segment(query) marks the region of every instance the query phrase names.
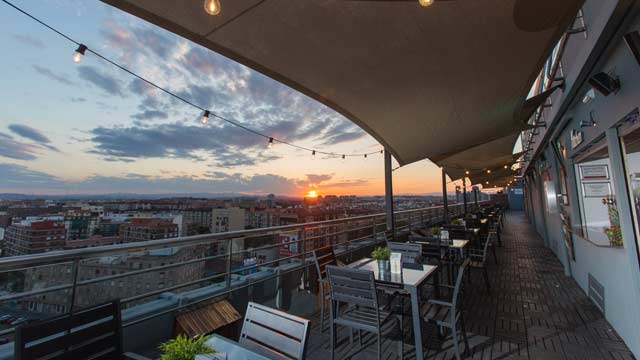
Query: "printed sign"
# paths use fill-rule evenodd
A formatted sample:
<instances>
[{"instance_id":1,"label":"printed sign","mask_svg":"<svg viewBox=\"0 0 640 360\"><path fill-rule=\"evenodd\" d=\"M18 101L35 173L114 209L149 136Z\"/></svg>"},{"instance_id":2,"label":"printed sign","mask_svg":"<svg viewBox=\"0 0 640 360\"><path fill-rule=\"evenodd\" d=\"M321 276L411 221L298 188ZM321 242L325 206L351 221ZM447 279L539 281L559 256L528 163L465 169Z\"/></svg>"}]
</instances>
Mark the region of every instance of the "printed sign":
<instances>
[{"instance_id":1,"label":"printed sign","mask_svg":"<svg viewBox=\"0 0 640 360\"><path fill-rule=\"evenodd\" d=\"M608 165L581 165L580 168L581 176L582 180L605 180L609 179Z\"/></svg>"},{"instance_id":2,"label":"printed sign","mask_svg":"<svg viewBox=\"0 0 640 360\"><path fill-rule=\"evenodd\" d=\"M575 129L571 131L571 148L574 149L578 146L583 142L583 132L578 130L575 130Z\"/></svg>"},{"instance_id":3,"label":"printed sign","mask_svg":"<svg viewBox=\"0 0 640 360\"><path fill-rule=\"evenodd\" d=\"M291 256L298 253L298 233L294 231L295 232L282 233L279 237L280 242L282 245L280 249L280 256Z\"/></svg>"},{"instance_id":4,"label":"printed sign","mask_svg":"<svg viewBox=\"0 0 640 360\"><path fill-rule=\"evenodd\" d=\"M591 182L582 184L583 188L584 197L596 197L598 198L607 196L612 195L612 190L609 182Z\"/></svg>"}]
</instances>

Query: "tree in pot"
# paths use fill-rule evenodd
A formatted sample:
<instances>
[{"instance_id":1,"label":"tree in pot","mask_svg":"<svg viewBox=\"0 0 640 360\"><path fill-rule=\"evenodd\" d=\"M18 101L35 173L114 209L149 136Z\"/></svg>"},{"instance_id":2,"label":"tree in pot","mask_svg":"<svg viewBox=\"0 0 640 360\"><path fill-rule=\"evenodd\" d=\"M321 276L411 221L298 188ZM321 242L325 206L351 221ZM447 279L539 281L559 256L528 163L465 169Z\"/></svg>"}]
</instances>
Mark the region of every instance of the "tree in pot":
<instances>
[{"instance_id":1,"label":"tree in pot","mask_svg":"<svg viewBox=\"0 0 640 360\"><path fill-rule=\"evenodd\" d=\"M371 252L371 257L376 260L377 260L379 272L383 272L387 270L389 266L389 262L391 251L388 247L376 247L372 253Z\"/></svg>"},{"instance_id":2,"label":"tree in pot","mask_svg":"<svg viewBox=\"0 0 640 360\"><path fill-rule=\"evenodd\" d=\"M160 360L195 360L196 355L209 354L215 354L217 352L206 344L208 337L206 336L197 336L192 338L181 334L174 338L160 345L160 349L163 353Z\"/></svg>"}]
</instances>

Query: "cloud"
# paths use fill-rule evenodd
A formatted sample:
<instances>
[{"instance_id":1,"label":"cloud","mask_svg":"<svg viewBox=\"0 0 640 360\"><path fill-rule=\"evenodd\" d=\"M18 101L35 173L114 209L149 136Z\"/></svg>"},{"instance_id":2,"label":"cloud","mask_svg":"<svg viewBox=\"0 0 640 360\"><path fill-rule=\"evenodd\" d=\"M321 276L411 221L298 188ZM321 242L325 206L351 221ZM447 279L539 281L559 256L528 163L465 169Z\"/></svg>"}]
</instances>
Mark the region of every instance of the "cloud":
<instances>
[{"instance_id":1,"label":"cloud","mask_svg":"<svg viewBox=\"0 0 640 360\"><path fill-rule=\"evenodd\" d=\"M310 183L318 184L324 182L331 180L334 176L326 174L321 175L315 174L307 174L306 176L306 180Z\"/></svg>"},{"instance_id":2,"label":"cloud","mask_svg":"<svg viewBox=\"0 0 640 360\"><path fill-rule=\"evenodd\" d=\"M101 72L95 68L90 66L79 66L77 69L79 77L91 83L95 86L103 90L111 95L118 96L122 96L124 95L119 81L109 75L105 74Z\"/></svg>"},{"instance_id":3,"label":"cloud","mask_svg":"<svg viewBox=\"0 0 640 360\"><path fill-rule=\"evenodd\" d=\"M0 133L0 156L18 160L33 160L37 158L39 148L35 145L24 143L16 140L8 134Z\"/></svg>"},{"instance_id":4,"label":"cloud","mask_svg":"<svg viewBox=\"0 0 640 360\"><path fill-rule=\"evenodd\" d=\"M166 119L168 118L168 114L166 112L157 110L146 110L142 112L132 115L131 117L138 120L145 120L162 119Z\"/></svg>"},{"instance_id":5,"label":"cloud","mask_svg":"<svg viewBox=\"0 0 640 360\"><path fill-rule=\"evenodd\" d=\"M38 130L29 126L21 124L10 124L8 127L11 131L18 135L29 139L39 143L50 143L50 139Z\"/></svg>"},{"instance_id":6,"label":"cloud","mask_svg":"<svg viewBox=\"0 0 640 360\"><path fill-rule=\"evenodd\" d=\"M191 193L240 193L263 194L273 193L287 195L302 192L297 180L273 174L242 175L237 173L209 172L200 177L184 176L162 177L133 173L129 173L119 177L94 175L78 181L69 181L20 165L5 163L0 163L0 192L31 192L35 190L39 193L58 193L67 192L81 194L138 193L152 194L157 193L184 193L186 188Z\"/></svg>"},{"instance_id":7,"label":"cloud","mask_svg":"<svg viewBox=\"0 0 640 360\"><path fill-rule=\"evenodd\" d=\"M38 73L48 78L56 81L66 85L73 85L73 82L69 80L66 76L59 75L55 73L51 70L47 68L39 66L40 65L33 65L32 68Z\"/></svg>"},{"instance_id":8,"label":"cloud","mask_svg":"<svg viewBox=\"0 0 640 360\"><path fill-rule=\"evenodd\" d=\"M17 40L22 43L36 48L41 49L45 47L45 44L39 39L27 34L14 34L13 37Z\"/></svg>"}]
</instances>

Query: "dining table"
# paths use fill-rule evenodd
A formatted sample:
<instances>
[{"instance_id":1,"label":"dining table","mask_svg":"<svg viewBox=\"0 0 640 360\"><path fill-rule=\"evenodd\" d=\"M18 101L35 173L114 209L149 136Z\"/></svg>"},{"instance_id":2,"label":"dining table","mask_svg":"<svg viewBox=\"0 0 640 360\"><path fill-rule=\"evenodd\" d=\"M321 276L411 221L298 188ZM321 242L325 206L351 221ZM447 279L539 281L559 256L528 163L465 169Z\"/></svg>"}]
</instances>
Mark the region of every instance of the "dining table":
<instances>
[{"instance_id":1,"label":"dining table","mask_svg":"<svg viewBox=\"0 0 640 360\"><path fill-rule=\"evenodd\" d=\"M269 360L271 359L254 351L236 341L226 338L217 334L215 334L206 340L205 344L212 348L217 352L217 356L207 355L198 355L197 360L221 359L232 360Z\"/></svg>"},{"instance_id":2,"label":"dining table","mask_svg":"<svg viewBox=\"0 0 640 360\"><path fill-rule=\"evenodd\" d=\"M402 264L401 273L392 273L389 271L380 272L376 259L364 258L348 265L349 267L372 271L376 282L376 287L386 291L402 290L410 295L412 324L414 333L416 358L420 360L424 359L424 353L422 339L422 318L420 314L420 289L433 274L435 274L438 267L434 265L416 264Z\"/></svg>"}]
</instances>

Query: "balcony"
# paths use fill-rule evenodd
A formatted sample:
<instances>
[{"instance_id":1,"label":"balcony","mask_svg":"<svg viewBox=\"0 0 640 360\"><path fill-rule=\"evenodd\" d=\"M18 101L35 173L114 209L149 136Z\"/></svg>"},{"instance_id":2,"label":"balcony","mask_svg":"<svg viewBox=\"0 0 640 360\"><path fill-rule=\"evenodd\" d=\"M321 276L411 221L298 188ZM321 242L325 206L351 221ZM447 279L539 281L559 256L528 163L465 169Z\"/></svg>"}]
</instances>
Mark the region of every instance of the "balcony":
<instances>
[{"instance_id":1,"label":"balcony","mask_svg":"<svg viewBox=\"0 0 640 360\"><path fill-rule=\"evenodd\" d=\"M13 280L13 291L2 295L3 310L32 319L40 319L98 304L109 300L120 299L123 305L124 342L126 350L155 355L158 344L173 337L176 316L188 312L212 299L226 298L242 314L250 300L313 320L307 351L308 359L320 359L330 356L328 331L320 331L314 267L311 258L313 249L332 243L337 254L346 264L368 256L374 246L391 234L385 233L385 214L245 231L55 252L32 256L0 259L0 266L5 284ZM508 214L495 264L490 260L491 292L487 291L479 274L473 274L465 292L464 301L472 358L568 358L599 353L605 358L633 358L628 349L573 280L562 275L561 265L535 234L519 212ZM443 207L396 212L398 224L396 237L401 237L412 229L442 223ZM439 338L436 330L425 323L423 333L426 358L450 358L454 356L450 337ZM375 356L375 337L365 335L363 348L351 346L345 329L340 333L337 351L339 358L365 359ZM393 340L384 340L385 358L398 358L399 354ZM405 335L404 357L411 358L415 356L410 330ZM12 358L13 345L9 343L0 347L0 359ZM455 216L463 213L463 207L455 205L449 209ZM12 339L14 328L2 330L3 338ZM243 261L260 257L258 264ZM253 248L256 238L261 245Z\"/></svg>"}]
</instances>

